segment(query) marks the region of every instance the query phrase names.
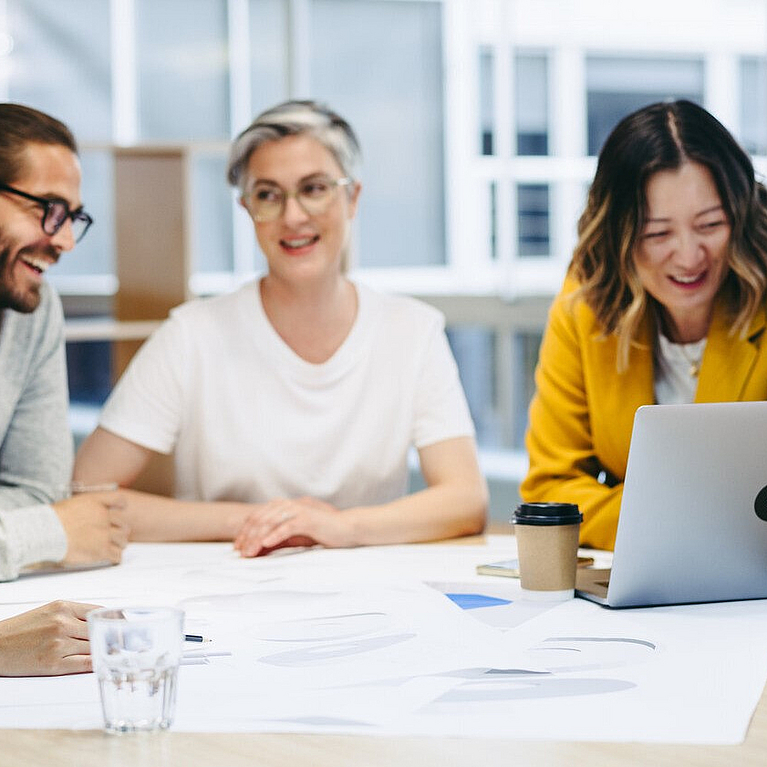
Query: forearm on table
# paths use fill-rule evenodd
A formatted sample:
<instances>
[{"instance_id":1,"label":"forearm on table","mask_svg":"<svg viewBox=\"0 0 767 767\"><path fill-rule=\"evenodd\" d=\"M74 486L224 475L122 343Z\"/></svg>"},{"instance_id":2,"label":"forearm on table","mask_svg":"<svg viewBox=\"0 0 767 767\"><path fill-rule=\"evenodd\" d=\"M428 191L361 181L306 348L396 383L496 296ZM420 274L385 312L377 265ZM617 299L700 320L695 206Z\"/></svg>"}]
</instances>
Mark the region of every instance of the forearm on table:
<instances>
[{"instance_id":1,"label":"forearm on table","mask_svg":"<svg viewBox=\"0 0 767 767\"><path fill-rule=\"evenodd\" d=\"M597 490L589 498L585 498L580 504L584 519L581 526L580 539L582 545L605 550L610 550L614 549L622 497L623 483L610 488L597 484Z\"/></svg>"},{"instance_id":2,"label":"forearm on table","mask_svg":"<svg viewBox=\"0 0 767 767\"><path fill-rule=\"evenodd\" d=\"M253 510L253 505L235 502L218 502L186 501L127 489L120 492L126 500L126 513L131 532L130 539L134 541L168 542L173 541L228 541L234 538L248 513Z\"/></svg>"},{"instance_id":3,"label":"forearm on table","mask_svg":"<svg viewBox=\"0 0 767 767\"><path fill-rule=\"evenodd\" d=\"M351 508L342 513L349 515L353 545L377 545L435 540L477 534L484 529L487 507L487 493L483 482L467 486L460 483L447 483L432 486L389 503L376 506Z\"/></svg>"}]
</instances>

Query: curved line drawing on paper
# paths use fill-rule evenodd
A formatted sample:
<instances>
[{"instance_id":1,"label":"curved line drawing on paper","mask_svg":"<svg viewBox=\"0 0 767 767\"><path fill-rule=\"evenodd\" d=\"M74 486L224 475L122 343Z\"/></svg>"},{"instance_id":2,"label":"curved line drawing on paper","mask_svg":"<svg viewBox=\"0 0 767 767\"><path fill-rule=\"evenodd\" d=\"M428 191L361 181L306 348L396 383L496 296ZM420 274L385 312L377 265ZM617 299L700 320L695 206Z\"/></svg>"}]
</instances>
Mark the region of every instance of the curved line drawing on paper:
<instances>
[{"instance_id":1,"label":"curved line drawing on paper","mask_svg":"<svg viewBox=\"0 0 767 767\"><path fill-rule=\"evenodd\" d=\"M191 569L179 574L179 578L187 585L196 579L210 587L211 582L223 583L225 589L228 584L237 584L241 588L253 588L268 583L273 583L286 580L285 575L273 569L261 569L257 571L250 571L234 568L230 566L223 566L213 571L207 568L201 568Z\"/></svg>"},{"instance_id":2,"label":"curved line drawing on paper","mask_svg":"<svg viewBox=\"0 0 767 767\"><path fill-rule=\"evenodd\" d=\"M546 671L532 671L521 668L460 668L432 675L465 680L424 707L421 711L426 714L449 713L455 705L470 706L470 712L482 714L484 707L507 701L610 694L635 688L637 683L617 678L575 678L563 675L578 672L586 672L646 663L659 649L652 641L628 637L584 637L550 637L527 650L536 668L545 667ZM398 687L407 683L410 677L395 677L347 687Z\"/></svg>"},{"instance_id":3,"label":"curved line drawing on paper","mask_svg":"<svg viewBox=\"0 0 767 767\"><path fill-rule=\"evenodd\" d=\"M313 647L303 647L261 657L258 662L278 666L286 666L297 667L324 664L348 657L381 649L405 642L416 637L416 633L402 633L344 642L340 642Z\"/></svg>"},{"instance_id":4,"label":"curved line drawing on paper","mask_svg":"<svg viewBox=\"0 0 767 767\"><path fill-rule=\"evenodd\" d=\"M348 689L364 687L387 687L396 688L406 685L414 679L434 677L474 680L483 679L488 676L501 676L517 678L532 678L540 676L547 677L552 675L550 671L537 671L525 669L501 669L480 667L458 669L430 674L414 676L393 677L369 681L334 686L330 689Z\"/></svg>"},{"instance_id":5,"label":"curved line drawing on paper","mask_svg":"<svg viewBox=\"0 0 767 767\"><path fill-rule=\"evenodd\" d=\"M322 616L260 624L250 633L258 639L276 642L311 642L348 639L382 631L391 627L391 617L384 612L366 612L326 616Z\"/></svg>"},{"instance_id":6,"label":"curved line drawing on paper","mask_svg":"<svg viewBox=\"0 0 767 767\"><path fill-rule=\"evenodd\" d=\"M624 637L585 637L549 637L526 651L530 658L538 667L543 666L551 672L564 673L610 669L647 662L658 650L657 644L643 639Z\"/></svg>"},{"instance_id":7,"label":"curved line drawing on paper","mask_svg":"<svg viewBox=\"0 0 767 767\"><path fill-rule=\"evenodd\" d=\"M635 644L643 646L653 650L657 649L657 644L646 640L624 637L552 637L543 641L548 642L560 642L564 643L571 642L589 642L602 643L613 642L620 643Z\"/></svg>"},{"instance_id":8,"label":"curved line drawing on paper","mask_svg":"<svg viewBox=\"0 0 767 767\"><path fill-rule=\"evenodd\" d=\"M179 607L199 608L210 611L261 613L275 607L293 606L297 608L307 607L332 597L339 597L342 593L338 591L326 592L316 592L293 590L284 590L270 589L270 590L246 592L231 594L210 594L186 598L179 602Z\"/></svg>"},{"instance_id":9,"label":"curved line drawing on paper","mask_svg":"<svg viewBox=\"0 0 767 767\"><path fill-rule=\"evenodd\" d=\"M511 679L507 678L487 679L483 681L466 682L442 695L421 709L422 714L437 715L455 713L453 706L471 706L470 714L482 713L485 704L489 705L488 711L497 712L497 703L509 701L609 694L635 688L637 684L619 679L537 677Z\"/></svg>"}]
</instances>

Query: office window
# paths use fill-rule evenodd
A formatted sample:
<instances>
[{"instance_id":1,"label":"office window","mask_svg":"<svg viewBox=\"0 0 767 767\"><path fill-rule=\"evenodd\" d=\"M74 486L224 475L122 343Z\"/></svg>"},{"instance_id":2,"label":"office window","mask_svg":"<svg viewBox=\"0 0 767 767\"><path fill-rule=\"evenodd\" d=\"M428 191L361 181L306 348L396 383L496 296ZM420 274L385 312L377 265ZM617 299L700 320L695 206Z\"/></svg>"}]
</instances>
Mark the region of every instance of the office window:
<instances>
[{"instance_id":1,"label":"office window","mask_svg":"<svg viewBox=\"0 0 767 767\"><path fill-rule=\"evenodd\" d=\"M518 253L519 257L535 257L546 256L550 255L549 196L549 186L545 184L518 184L517 189L517 213Z\"/></svg>"},{"instance_id":2,"label":"office window","mask_svg":"<svg viewBox=\"0 0 767 767\"><path fill-rule=\"evenodd\" d=\"M491 181L488 186L489 196L489 220L490 242L490 249L491 257L494 261L498 259L498 226L497 203L497 197L498 185L496 181Z\"/></svg>"},{"instance_id":3,"label":"office window","mask_svg":"<svg viewBox=\"0 0 767 767\"><path fill-rule=\"evenodd\" d=\"M13 44L8 59L9 68L8 99L40 109L63 121L73 131L81 148L80 158L82 173L81 197L95 223L73 253L64 254L50 277L54 283L68 282L72 291L72 278L79 277L77 291L83 293L104 292L104 281L99 279L114 274L114 245L113 176L111 159L107 151L87 148L87 142L110 142L112 135L112 101L110 43L110 0L70 0L65 14L59 4L43 0L7 0L8 33Z\"/></svg>"},{"instance_id":4,"label":"office window","mask_svg":"<svg viewBox=\"0 0 767 767\"><path fill-rule=\"evenodd\" d=\"M450 346L457 363L462 384L476 429L478 446L485 449L503 449L524 450L524 438L527 427L529 405L535 391L534 373L537 365L542 332L529 330L519 331L499 336L492 327L478 325L451 325L446 331ZM498 363L511 365L510 371L499 376ZM510 353L499 354L499 344L510 344Z\"/></svg>"},{"instance_id":5,"label":"office window","mask_svg":"<svg viewBox=\"0 0 767 767\"><path fill-rule=\"evenodd\" d=\"M548 155L548 61L547 56L521 53L516 55L515 68L516 140L517 155Z\"/></svg>"},{"instance_id":6,"label":"office window","mask_svg":"<svg viewBox=\"0 0 767 767\"><path fill-rule=\"evenodd\" d=\"M469 325L449 326L446 331L449 343L459 369L460 377L477 434L477 442L481 447L490 448L501 447L502 427L496 411L495 368L496 337L492 329L486 327Z\"/></svg>"},{"instance_id":7,"label":"office window","mask_svg":"<svg viewBox=\"0 0 767 767\"><path fill-rule=\"evenodd\" d=\"M740 139L745 150L751 154L762 155L767 154L767 60L763 57L743 57L740 62L740 120L741 124Z\"/></svg>"},{"instance_id":8,"label":"office window","mask_svg":"<svg viewBox=\"0 0 767 767\"><path fill-rule=\"evenodd\" d=\"M111 343L104 341L89 341L85 342L70 342L66 344L66 351L70 400L74 402L99 406L103 404L110 393L112 385L110 373L111 369Z\"/></svg>"},{"instance_id":9,"label":"office window","mask_svg":"<svg viewBox=\"0 0 767 767\"><path fill-rule=\"evenodd\" d=\"M494 54L492 48L482 47L479 52L479 86L478 90L479 96L478 112L480 133L480 155L494 155Z\"/></svg>"},{"instance_id":10,"label":"office window","mask_svg":"<svg viewBox=\"0 0 767 767\"><path fill-rule=\"evenodd\" d=\"M524 450L524 438L528 423L528 412L530 403L535 391L535 381L534 377L539 355L542 333L536 332L520 332L514 334L513 343L513 367L512 371L513 379L513 401L514 425L512 437L512 448L520 450Z\"/></svg>"},{"instance_id":11,"label":"office window","mask_svg":"<svg viewBox=\"0 0 767 767\"><path fill-rule=\"evenodd\" d=\"M445 252L441 4L432 2L382 2L378 0L313 0L311 16L311 65L312 95L324 100L350 120L362 142L363 158L362 179L365 185L358 213L357 223L360 246L355 263L368 267L445 264Z\"/></svg>"},{"instance_id":12,"label":"office window","mask_svg":"<svg viewBox=\"0 0 767 767\"><path fill-rule=\"evenodd\" d=\"M194 257L193 272L224 272L233 270L232 196L226 177L227 157L217 154L195 153L192 165L192 187L191 202L193 211L192 220L193 230L192 239Z\"/></svg>"},{"instance_id":13,"label":"office window","mask_svg":"<svg viewBox=\"0 0 767 767\"><path fill-rule=\"evenodd\" d=\"M11 101L17 101L45 111L63 121L73 130L79 141L109 141L112 133L110 39L110 0L68 0L64 9L61 3L44 0L6 0L8 30L13 46L8 58L10 70L8 94Z\"/></svg>"},{"instance_id":14,"label":"office window","mask_svg":"<svg viewBox=\"0 0 767 767\"><path fill-rule=\"evenodd\" d=\"M250 65L251 111L253 116L288 98L288 35L286 7L288 0L250 0L249 8L250 28ZM247 125L231 126L235 134L240 132Z\"/></svg>"},{"instance_id":15,"label":"office window","mask_svg":"<svg viewBox=\"0 0 767 767\"><path fill-rule=\"evenodd\" d=\"M588 130L588 155L597 155L604 141L615 125L626 115L647 104L668 99L684 98L702 104L704 92L704 65L702 60L677 58L662 59L589 56L586 61Z\"/></svg>"},{"instance_id":16,"label":"office window","mask_svg":"<svg viewBox=\"0 0 767 767\"><path fill-rule=\"evenodd\" d=\"M113 187L114 183L114 167L111 155L108 150L92 149L81 150L80 159L82 175L81 198L85 208L93 218L94 222L83 239L71 253L64 253L55 268L50 274L54 283L61 277L79 276L83 278L92 277L108 277L115 272L114 252L115 248L115 220ZM88 279L82 279L81 284L85 293L94 292L88 288ZM104 282L96 282L94 288L99 292L97 287Z\"/></svg>"},{"instance_id":17,"label":"office window","mask_svg":"<svg viewBox=\"0 0 767 767\"><path fill-rule=\"evenodd\" d=\"M98 415L112 388L111 372L112 368L112 344L107 341L89 341L85 342L67 342L66 347L66 355L70 403L69 420L76 449L98 424Z\"/></svg>"},{"instance_id":18,"label":"office window","mask_svg":"<svg viewBox=\"0 0 767 767\"><path fill-rule=\"evenodd\" d=\"M142 141L178 141L228 139L230 135L229 116L229 95L226 3L215 0L162 0L135 0L136 18L136 52L138 72L139 134Z\"/></svg>"}]
</instances>

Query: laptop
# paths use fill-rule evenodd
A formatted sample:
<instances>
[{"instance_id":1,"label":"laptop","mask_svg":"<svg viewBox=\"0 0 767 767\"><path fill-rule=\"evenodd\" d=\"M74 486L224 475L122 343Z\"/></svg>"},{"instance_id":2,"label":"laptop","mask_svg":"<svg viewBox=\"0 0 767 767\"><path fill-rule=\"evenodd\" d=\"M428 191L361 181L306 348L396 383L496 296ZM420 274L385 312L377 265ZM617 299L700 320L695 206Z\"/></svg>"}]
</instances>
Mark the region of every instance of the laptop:
<instances>
[{"instance_id":1,"label":"laptop","mask_svg":"<svg viewBox=\"0 0 767 767\"><path fill-rule=\"evenodd\" d=\"M576 595L615 608L767 598L767 401L704 404L643 406L636 411L611 570L578 569Z\"/></svg>"}]
</instances>

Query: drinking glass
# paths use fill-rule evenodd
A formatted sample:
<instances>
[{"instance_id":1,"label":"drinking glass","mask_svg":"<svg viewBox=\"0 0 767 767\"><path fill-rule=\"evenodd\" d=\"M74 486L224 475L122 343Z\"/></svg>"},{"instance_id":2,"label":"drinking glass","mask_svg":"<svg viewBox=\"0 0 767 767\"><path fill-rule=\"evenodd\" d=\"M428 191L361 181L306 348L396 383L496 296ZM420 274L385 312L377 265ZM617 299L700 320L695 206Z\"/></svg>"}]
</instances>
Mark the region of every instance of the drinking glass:
<instances>
[{"instance_id":1,"label":"drinking glass","mask_svg":"<svg viewBox=\"0 0 767 767\"><path fill-rule=\"evenodd\" d=\"M123 609L101 608L90 612L87 617L93 668L99 683L105 728L109 732L149 731L167 729L172 722L175 705L177 674L183 646L183 610L171 607L132 607Z\"/></svg>"}]
</instances>

